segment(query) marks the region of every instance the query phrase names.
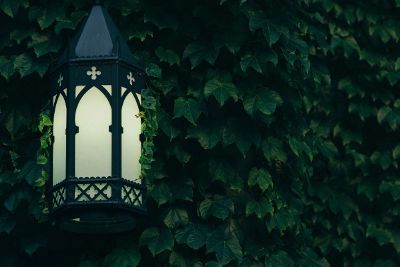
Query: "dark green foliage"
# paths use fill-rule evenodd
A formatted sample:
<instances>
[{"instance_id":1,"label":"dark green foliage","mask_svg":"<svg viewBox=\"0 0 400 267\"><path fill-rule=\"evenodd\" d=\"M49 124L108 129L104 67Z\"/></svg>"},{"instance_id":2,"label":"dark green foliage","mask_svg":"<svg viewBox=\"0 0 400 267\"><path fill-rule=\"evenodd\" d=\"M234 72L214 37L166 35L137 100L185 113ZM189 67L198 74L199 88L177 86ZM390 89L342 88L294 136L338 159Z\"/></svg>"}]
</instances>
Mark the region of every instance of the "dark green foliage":
<instances>
[{"instance_id":1,"label":"dark green foliage","mask_svg":"<svg viewBox=\"0 0 400 267\"><path fill-rule=\"evenodd\" d=\"M189 1L123 0L104 1L136 56L144 61L149 79L144 99L145 137L143 163L148 189L148 216L138 219L136 229L130 233L105 237L75 235L57 230L48 219L44 193L46 189L48 149L51 124L45 112L39 117L49 98L49 89L43 76L94 1L0 0L0 204L0 266L225 266L363 266L397 266L400 261L400 144L400 93L399 89L400 73L400 1L279 0L193 0ZM158 131L152 146L153 131Z\"/></svg>"}]
</instances>

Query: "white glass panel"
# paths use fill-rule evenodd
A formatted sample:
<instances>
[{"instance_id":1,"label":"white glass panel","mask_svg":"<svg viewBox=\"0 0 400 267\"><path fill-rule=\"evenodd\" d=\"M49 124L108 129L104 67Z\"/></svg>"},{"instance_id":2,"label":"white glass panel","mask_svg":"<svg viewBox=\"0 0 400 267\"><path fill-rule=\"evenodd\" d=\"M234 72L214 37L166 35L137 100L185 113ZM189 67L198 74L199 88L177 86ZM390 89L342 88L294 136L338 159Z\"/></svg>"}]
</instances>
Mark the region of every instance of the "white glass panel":
<instances>
[{"instance_id":1,"label":"white glass panel","mask_svg":"<svg viewBox=\"0 0 400 267\"><path fill-rule=\"evenodd\" d=\"M53 124L53 133L54 137L53 150L53 185L58 183L65 179L66 175L66 134L65 136L67 110L65 101L61 94L59 96L56 103Z\"/></svg>"},{"instance_id":2,"label":"white glass panel","mask_svg":"<svg viewBox=\"0 0 400 267\"><path fill-rule=\"evenodd\" d=\"M111 107L106 97L96 87L92 87L82 98L77 107L75 120L76 124L79 128L79 133L76 134L75 145L75 175L78 177L94 177L111 176L111 157L112 153L111 146L111 132L109 132L109 127L111 124Z\"/></svg>"},{"instance_id":3,"label":"white glass panel","mask_svg":"<svg viewBox=\"0 0 400 267\"><path fill-rule=\"evenodd\" d=\"M126 179L139 182L140 181L139 177L141 172L141 167L139 161L141 153L141 144L140 140L141 126L141 120L138 116L139 110L136 102L131 92L126 98L123 104L122 111L122 125L123 129L122 140L122 177ZM140 95L138 95L138 96L140 100Z\"/></svg>"}]
</instances>

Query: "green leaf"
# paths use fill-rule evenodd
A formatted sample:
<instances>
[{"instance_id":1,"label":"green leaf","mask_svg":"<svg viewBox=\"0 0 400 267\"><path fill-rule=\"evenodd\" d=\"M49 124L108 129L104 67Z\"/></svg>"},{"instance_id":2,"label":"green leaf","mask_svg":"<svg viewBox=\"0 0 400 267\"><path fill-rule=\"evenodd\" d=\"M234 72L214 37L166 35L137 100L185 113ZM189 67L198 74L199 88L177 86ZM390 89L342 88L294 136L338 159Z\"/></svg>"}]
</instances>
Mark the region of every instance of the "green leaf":
<instances>
[{"instance_id":1,"label":"green leaf","mask_svg":"<svg viewBox=\"0 0 400 267\"><path fill-rule=\"evenodd\" d=\"M105 257L104 262L105 266L114 267L134 267L138 266L140 261L141 257L140 253L136 247L130 246L131 247L121 248L117 248L115 249Z\"/></svg>"},{"instance_id":2,"label":"green leaf","mask_svg":"<svg viewBox=\"0 0 400 267\"><path fill-rule=\"evenodd\" d=\"M164 228L159 229L152 227L145 230L140 237L140 238L139 242L140 246L147 245L147 246L152 254L154 256L166 250L172 250L174 243L173 237L171 233L168 229Z\"/></svg>"},{"instance_id":3,"label":"green leaf","mask_svg":"<svg viewBox=\"0 0 400 267\"><path fill-rule=\"evenodd\" d=\"M15 218L10 215L6 214L8 213L2 213L4 214L0 214L0 235L1 233L5 233L9 234L14 228L16 224Z\"/></svg>"},{"instance_id":4,"label":"green leaf","mask_svg":"<svg viewBox=\"0 0 400 267\"><path fill-rule=\"evenodd\" d=\"M3 204L6 209L11 212L14 212L20 204L22 202L31 200L31 194L25 190L20 190L22 189L15 191L8 196L5 200Z\"/></svg>"},{"instance_id":5,"label":"green leaf","mask_svg":"<svg viewBox=\"0 0 400 267\"><path fill-rule=\"evenodd\" d=\"M190 61L193 69L197 66L203 61L205 61L213 65L219 53L219 49L214 48L216 47L204 46L196 43L192 43L188 45L187 45L185 49L183 54L183 58L189 58Z\"/></svg>"},{"instance_id":6,"label":"green leaf","mask_svg":"<svg viewBox=\"0 0 400 267\"><path fill-rule=\"evenodd\" d=\"M289 138L289 142L288 142L290 147L293 152L297 157L301 157L303 152L308 157L311 162L313 159L313 154L310 147L309 147L307 143L303 141L299 141L298 139L294 138Z\"/></svg>"},{"instance_id":7,"label":"green leaf","mask_svg":"<svg viewBox=\"0 0 400 267\"><path fill-rule=\"evenodd\" d=\"M164 217L163 221L168 228L175 228L178 226L187 224L189 220L189 217L187 211L183 209L177 208L170 208L166 216Z\"/></svg>"},{"instance_id":8,"label":"green leaf","mask_svg":"<svg viewBox=\"0 0 400 267\"><path fill-rule=\"evenodd\" d=\"M9 79L12 75L14 72L14 66L13 61L9 59L2 56L0 56L0 73L5 79Z\"/></svg>"},{"instance_id":9,"label":"green leaf","mask_svg":"<svg viewBox=\"0 0 400 267\"><path fill-rule=\"evenodd\" d=\"M209 164L209 171L214 180L220 181L224 183L226 187L230 188L234 190L241 190L243 187L243 180L226 160L211 160Z\"/></svg>"},{"instance_id":10,"label":"green leaf","mask_svg":"<svg viewBox=\"0 0 400 267\"><path fill-rule=\"evenodd\" d=\"M161 183L154 185L154 186L151 191L150 189L149 195L157 202L159 206L166 203L170 200L172 194L169 188L165 183L161 182Z\"/></svg>"},{"instance_id":11,"label":"green leaf","mask_svg":"<svg viewBox=\"0 0 400 267\"><path fill-rule=\"evenodd\" d=\"M23 126L25 126L30 122L29 118L26 117L26 114L21 111L23 110L17 109L12 109L10 113L8 115L5 122L5 126L8 132L13 136L15 136Z\"/></svg>"},{"instance_id":12,"label":"green leaf","mask_svg":"<svg viewBox=\"0 0 400 267\"><path fill-rule=\"evenodd\" d=\"M41 113L39 119L38 130L41 132L43 132L43 129L46 127L51 127L53 124L49 116L50 115L44 114L46 113Z\"/></svg>"},{"instance_id":13,"label":"green leaf","mask_svg":"<svg viewBox=\"0 0 400 267\"><path fill-rule=\"evenodd\" d=\"M14 61L14 69L20 72L21 77L24 77L34 72L35 70L33 67L33 61L31 57L29 55L25 54L20 54L22 55L17 56Z\"/></svg>"},{"instance_id":14,"label":"green leaf","mask_svg":"<svg viewBox=\"0 0 400 267\"><path fill-rule=\"evenodd\" d=\"M183 117L185 118L194 125L197 125L196 122L202 112L201 107L199 103L192 99L189 99L179 98L175 100L174 107L174 118Z\"/></svg>"},{"instance_id":15,"label":"green leaf","mask_svg":"<svg viewBox=\"0 0 400 267\"><path fill-rule=\"evenodd\" d=\"M40 234L36 233L33 233L23 237L25 238L23 238L21 241L21 245L24 250L28 255L32 256L38 249L42 247L46 247L47 243L47 241L46 237Z\"/></svg>"},{"instance_id":16,"label":"green leaf","mask_svg":"<svg viewBox=\"0 0 400 267\"><path fill-rule=\"evenodd\" d=\"M273 187L273 183L272 178L270 174L267 170L263 169L252 168L249 175L248 186L253 186L258 185L258 186L263 192L267 190L268 188Z\"/></svg>"},{"instance_id":17,"label":"green leaf","mask_svg":"<svg viewBox=\"0 0 400 267\"><path fill-rule=\"evenodd\" d=\"M396 160L400 158L400 145L397 145L394 149L392 153L393 158Z\"/></svg>"},{"instance_id":18,"label":"green leaf","mask_svg":"<svg viewBox=\"0 0 400 267\"><path fill-rule=\"evenodd\" d=\"M208 218L209 216L213 216L222 220L226 219L234 210L234 205L231 199L230 199L226 197L216 195L213 199L208 198L204 200L200 203L199 210L200 215L204 218Z\"/></svg>"},{"instance_id":19,"label":"green leaf","mask_svg":"<svg viewBox=\"0 0 400 267\"><path fill-rule=\"evenodd\" d=\"M266 115L272 114L276 109L276 107L282 104L282 100L279 94L274 91L264 88L261 90L255 91L245 95L243 102L244 109L251 115L254 115L258 111Z\"/></svg>"},{"instance_id":20,"label":"green leaf","mask_svg":"<svg viewBox=\"0 0 400 267\"><path fill-rule=\"evenodd\" d=\"M248 53L241 57L240 65L243 72L245 72L249 69L247 68L251 68L256 71L260 73L262 73L262 70L259 61L258 57L249 53Z\"/></svg>"},{"instance_id":21,"label":"green leaf","mask_svg":"<svg viewBox=\"0 0 400 267\"><path fill-rule=\"evenodd\" d=\"M171 66L175 64L178 65L180 65L180 59L178 55L172 50L163 48L164 47L158 47L155 52L161 62L165 62L169 64Z\"/></svg>"},{"instance_id":22,"label":"green leaf","mask_svg":"<svg viewBox=\"0 0 400 267\"><path fill-rule=\"evenodd\" d=\"M258 146L260 144L261 138L256 127L247 120L239 118L229 119L226 126L223 131L223 144L228 145L235 143L235 144L244 157L249 150L252 145Z\"/></svg>"},{"instance_id":23,"label":"green leaf","mask_svg":"<svg viewBox=\"0 0 400 267\"><path fill-rule=\"evenodd\" d=\"M382 193L389 192L393 199L393 200L398 201L400 198L400 181L382 181L380 185L379 186L379 192Z\"/></svg>"},{"instance_id":24,"label":"green leaf","mask_svg":"<svg viewBox=\"0 0 400 267\"><path fill-rule=\"evenodd\" d=\"M268 267L294 267L295 265L294 261L291 258L286 251L279 250L278 251L266 257L265 262L265 266Z\"/></svg>"},{"instance_id":25,"label":"green leaf","mask_svg":"<svg viewBox=\"0 0 400 267\"><path fill-rule=\"evenodd\" d=\"M277 42L282 34L288 35L288 31L287 29L282 27L275 24L270 20L267 17L263 11L249 11L249 29L253 32L259 29L261 29L269 47L270 47Z\"/></svg>"},{"instance_id":26,"label":"green leaf","mask_svg":"<svg viewBox=\"0 0 400 267\"><path fill-rule=\"evenodd\" d=\"M207 252L211 252L215 253L219 262L224 265L236 259L239 260L241 259L243 254L241 246L239 241L236 235L231 233L230 231L224 231L224 229L218 228L211 234L207 240Z\"/></svg>"},{"instance_id":27,"label":"green leaf","mask_svg":"<svg viewBox=\"0 0 400 267\"><path fill-rule=\"evenodd\" d=\"M201 146L205 149L211 149L215 147L221 139L222 135L222 128L221 126L209 121L204 122L206 123L200 126L191 128L188 131L187 138L193 138L197 139Z\"/></svg>"},{"instance_id":28,"label":"green leaf","mask_svg":"<svg viewBox=\"0 0 400 267\"><path fill-rule=\"evenodd\" d=\"M25 177L24 178L29 184L34 185L36 184L37 180L41 178L42 176L42 167L39 165L40 163L30 160L23 166L19 174L17 174L21 177ZM47 158L43 156L42 157L42 163L47 163Z\"/></svg>"},{"instance_id":29,"label":"green leaf","mask_svg":"<svg viewBox=\"0 0 400 267\"><path fill-rule=\"evenodd\" d=\"M146 13L144 15L144 22L146 23L150 22L157 26L160 30L168 28L175 30L176 30L179 24L179 20L175 17L173 12L165 12L164 8L160 6L153 5L152 8L146 9Z\"/></svg>"},{"instance_id":30,"label":"green leaf","mask_svg":"<svg viewBox=\"0 0 400 267\"><path fill-rule=\"evenodd\" d=\"M268 231L272 231L274 229L278 229L276 230L283 231L297 226L298 224L297 213L294 209L286 207L279 210L276 210L272 217L271 217L269 221L266 222L266 224Z\"/></svg>"},{"instance_id":31,"label":"green leaf","mask_svg":"<svg viewBox=\"0 0 400 267\"><path fill-rule=\"evenodd\" d=\"M264 198L260 201L251 201L246 204L246 216L248 216L252 214L254 214L258 217L257 218L261 219L263 218L268 214L272 215L274 211L274 208L272 203L268 199Z\"/></svg>"},{"instance_id":32,"label":"green leaf","mask_svg":"<svg viewBox=\"0 0 400 267\"><path fill-rule=\"evenodd\" d=\"M280 140L274 137L267 137L265 141L264 140L262 144L262 148L265 158L269 161L278 160L282 162L286 162L287 158L287 156L284 149L283 144Z\"/></svg>"},{"instance_id":33,"label":"green leaf","mask_svg":"<svg viewBox=\"0 0 400 267\"><path fill-rule=\"evenodd\" d=\"M146 73L148 76L157 78L161 79L162 73L162 72L161 68L157 65L153 63L150 63L146 68Z\"/></svg>"},{"instance_id":34,"label":"green leaf","mask_svg":"<svg viewBox=\"0 0 400 267\"><path fill-rule=\"evenodd\" d=\"M206 97L214 96L217 101L220 105L221 106L223 106L225 102L228 98L232 98L236 102L238 98L238 90L235 85L234 85L230 79L214 78L206 82L204 89L204 93Z\"/></svg>"},{"instance_id":35,"label":"green leaf","mask_svg":"<svg viewBox=\"0 0 400 267\"><path fill-rule=\"evenodd\" d=\"M191 267L193 266L191 261L186 260L182 255L174 251L172 251L169 257L169 265L167 266L185 267Z\"/></svg>"},{"instance_id":36,"label":"green leaf","mask_svg":"<svg viewBox=\"0 0 400 267\"><path fill-rule=\"evenodd\" d=\"M205 245L207 240L208 234L208 230L207 226L200 224L196 224L190 223L184 228L177 231L175 235L176 241L180 244L185 244L191 248L196 250L200 248Z\"/></svg>"},{"instance_id":37,"label":"green leaf","mask_svg":"<svg viewBox=\"0 0 400 267\"><path fill-rule=\"evenodd\" d=\"M6 14L11 17L14 17L17 13L20 6L23 1L19 0L1 0L0 3L0 9Z\"/></svg>"}]
</instances>

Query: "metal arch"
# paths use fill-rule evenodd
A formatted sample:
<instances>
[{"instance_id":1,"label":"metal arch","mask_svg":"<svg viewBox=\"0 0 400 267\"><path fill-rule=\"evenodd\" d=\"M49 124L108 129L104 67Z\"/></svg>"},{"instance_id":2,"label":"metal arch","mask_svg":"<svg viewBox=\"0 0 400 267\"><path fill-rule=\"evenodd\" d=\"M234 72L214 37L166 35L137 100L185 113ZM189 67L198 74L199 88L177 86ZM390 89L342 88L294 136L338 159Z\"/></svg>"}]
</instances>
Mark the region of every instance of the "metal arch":
<instances>
[{"instance_id":1,"label":"metal arch","mask_svg":"<svg viewBox=\"0 0 400 267\"><path fill-rule=\"evenodd\" d=\"M121 107L120 105L121 110L124 104L124 102L127 96L128 96L131 92L135 100L139 110L139 112L142 112L143 110L143 108L142 108L139 100L137 96L133 91L127 90L126 90L122 96L121 99Z\"/></svg>"},{"instance_id":2,"label":"metal arch","mask_svg":"<svg viewBox=\"0 0 400 267\"><path fill-rule=\"evenodd\" d=\"M113 107L112 103L111 96L105 88L101 85L95 86L96 85L90 86L86 85L78 95L75 100L75 109L77 108L80 102L80 101L86 93L94 87L95 88L99 90L105 96L109 103L111 107Z\"/></svg>"}]
</instances>

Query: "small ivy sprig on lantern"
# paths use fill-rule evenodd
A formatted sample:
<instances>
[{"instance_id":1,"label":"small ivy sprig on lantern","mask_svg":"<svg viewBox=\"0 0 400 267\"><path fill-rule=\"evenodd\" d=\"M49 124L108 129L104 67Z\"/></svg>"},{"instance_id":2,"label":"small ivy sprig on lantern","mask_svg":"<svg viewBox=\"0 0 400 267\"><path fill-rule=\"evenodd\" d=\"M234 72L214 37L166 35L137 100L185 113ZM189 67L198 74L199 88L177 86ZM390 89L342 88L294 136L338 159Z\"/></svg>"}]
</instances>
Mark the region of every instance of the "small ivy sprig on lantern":
<instances>
[{"instance_id":1,"label":"small ivy sprig on lantern","mask_svg":"<svg viewBox=\"0 0 400 267\"><path fill-rule=\"evenodd\" d=\"M146 172L151 169L151 165L154 160L153 158L154 148L153 138L157 135L158 128L157 111L159 104L158 98L155 94L154 91L149 88L142 90L141 97L142 95L141 110L140 115L143 119L142 124L142 138L143 136L142 145L142 151L141 155L140 160L142 171L141 173L142 177L146 177Z\"/></svg>"}]
</instances>

